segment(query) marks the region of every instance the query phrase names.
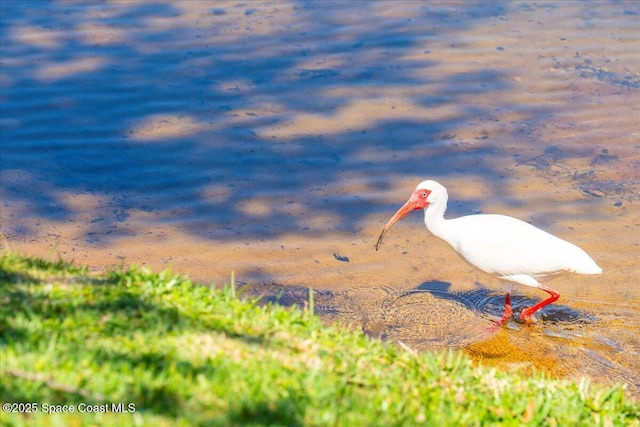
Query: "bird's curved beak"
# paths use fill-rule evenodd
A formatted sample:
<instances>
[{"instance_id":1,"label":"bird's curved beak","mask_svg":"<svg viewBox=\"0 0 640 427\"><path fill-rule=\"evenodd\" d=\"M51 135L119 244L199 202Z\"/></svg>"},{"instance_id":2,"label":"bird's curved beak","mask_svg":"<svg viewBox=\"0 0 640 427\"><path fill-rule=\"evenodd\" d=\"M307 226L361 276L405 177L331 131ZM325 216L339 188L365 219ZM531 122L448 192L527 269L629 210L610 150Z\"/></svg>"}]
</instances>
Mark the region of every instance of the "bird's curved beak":
<instances>
[{"instance_id":1,"label":"bird's curved beak","mask_svg":"<svg viewBox=\"0 0 640 427\"><path fill-rule=\"evenodd\" d=\"M376 251L378 250L381 244L384 237L392 226L399 220L405 216L413 210L417 210L422 208L419 203L419 201L416 197L412 196L391 218L387 223L381 233L376 244Z\"/></svg>"}]
</instances>

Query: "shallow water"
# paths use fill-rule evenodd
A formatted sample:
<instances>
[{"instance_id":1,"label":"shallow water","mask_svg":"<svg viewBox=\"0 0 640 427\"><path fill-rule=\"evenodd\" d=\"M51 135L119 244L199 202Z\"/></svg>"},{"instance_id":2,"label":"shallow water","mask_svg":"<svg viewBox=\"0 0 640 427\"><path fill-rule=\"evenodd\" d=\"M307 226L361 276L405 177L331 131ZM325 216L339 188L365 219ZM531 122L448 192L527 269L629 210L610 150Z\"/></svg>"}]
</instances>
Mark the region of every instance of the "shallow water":
<instances>
[{"instance_id":1,"label":"shallow water","mask_svg":"<svg viewBox=\"0 0 640 427\"><path fill-rule=\"evenodd\" d=\"M292 304L303 304L311 286L316 290L316 309L325 319L360 327L369 335L401 342L415 350L462 348L482 363L523 370L538 368L569 379L587 375L600 382L624 381L633 395L640 396L640 231L640 98L639 5L634 2L487 3L343 2L206 3L165 1L96 3L56 2L5 2L1 16L1 216L3 245L30 254L72 259L98 270L117 265L143 264L156 269L170 267L203 283L228 282L231 271L251 292ZM448 217L484 212L514 215L583 247L605 271L601 276L566 275L549 284L563 294L559 301L543 310L538 325L527 327L513 321L496 334L485 330L502 311L505 290L497 280L463 263L447 245L427 233L417 212L395 225L378 253L373 249L380 230L418 182L428 178L439 180L450 190ZM547 295L536 290L513 287L516 313Z\"/></svg>"}]
</instances>

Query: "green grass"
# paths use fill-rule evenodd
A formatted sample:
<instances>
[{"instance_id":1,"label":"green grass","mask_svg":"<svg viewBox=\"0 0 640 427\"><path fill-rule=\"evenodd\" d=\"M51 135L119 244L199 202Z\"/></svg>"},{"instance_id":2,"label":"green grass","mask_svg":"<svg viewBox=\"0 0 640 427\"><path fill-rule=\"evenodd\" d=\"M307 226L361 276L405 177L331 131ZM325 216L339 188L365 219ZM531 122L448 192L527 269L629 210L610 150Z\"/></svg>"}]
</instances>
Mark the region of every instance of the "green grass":
<instances>
[{"instance_id":1,"label":"green grass","mask_svg":"<svg viewBox=\"0 0 640 427\"><path fill-rule=\"evenodd\" d=\"M0 287L0 316L1 372L0 401L34 403L39 412L27 414L0 412L2 426L94 425L211 426L248 425L386 426L405 425L454 426L495 425L518 426L640 425L640 406L625 396L622 387L607 388L544 378L541 374L524 377L475 366L460 353L420 354L368 338L361 333L324 325L310 310L304 311L237 298L233 284L215 289L197 285L167 272L155 274L141 268L96 275L79 266L25 257L7 251L1 255ZM134 403L135 413L79 413L83 405L106 405ZM43 414L44 405L72 405L73 413Z\"/></svg>"}]
</instances>

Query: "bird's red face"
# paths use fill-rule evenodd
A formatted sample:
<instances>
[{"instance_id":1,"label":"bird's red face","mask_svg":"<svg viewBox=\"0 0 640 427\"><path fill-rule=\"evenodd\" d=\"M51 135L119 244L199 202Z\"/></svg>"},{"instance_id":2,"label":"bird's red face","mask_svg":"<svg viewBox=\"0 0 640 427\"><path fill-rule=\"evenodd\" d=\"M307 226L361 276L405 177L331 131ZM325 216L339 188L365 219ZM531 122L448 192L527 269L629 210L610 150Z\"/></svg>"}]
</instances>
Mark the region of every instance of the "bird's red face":
<instances>
[{"instance_id":1,"label":"bird's red face","mask_svg":"<svg viewBox=\"0 0 640 427\"><path fill-rule=\"evenodd\" d=\"M416 188L410 198L392 217L385 226L380 235L376 245L376 251L381 244L384 237L392 226L399 220L405 216L411 211L423 209L427 207L429 203L427 199L431 191L427 189Z\"/></svg>"}]
</instances>

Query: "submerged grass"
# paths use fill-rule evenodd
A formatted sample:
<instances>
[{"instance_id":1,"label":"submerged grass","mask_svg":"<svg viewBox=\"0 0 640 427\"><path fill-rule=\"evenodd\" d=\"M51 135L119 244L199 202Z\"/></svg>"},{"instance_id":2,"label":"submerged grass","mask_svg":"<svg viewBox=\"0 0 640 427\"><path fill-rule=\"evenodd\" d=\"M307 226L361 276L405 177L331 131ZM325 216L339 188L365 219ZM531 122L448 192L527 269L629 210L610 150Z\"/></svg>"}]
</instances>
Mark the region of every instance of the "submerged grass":
<instances>
[{"instance_id":1,"label":"submerged grass","mask_svg":"<svg viewBox=\"0 0 640 427\"><path fill-rule=\"evenodd\" d=\"M626 398L622 387L607 388L544 378L541 374L525 377L474 366L460 353L420 354L367 338L363 334L325 325L309 310L258 304L256 300L238 299L233 284L217 288L196 285L167 271L155 274L145 270L111 271L103 275L90 274L86 269L59 261L52 262L7 252L1 254L0 287L0 314L1 374L0 399L4 405L0 424L10 426L98 425L209 426L286 426L421 425L454 426L494 425L517 426L640 425L638 404Z\"/></svg>"}]
</instances>

